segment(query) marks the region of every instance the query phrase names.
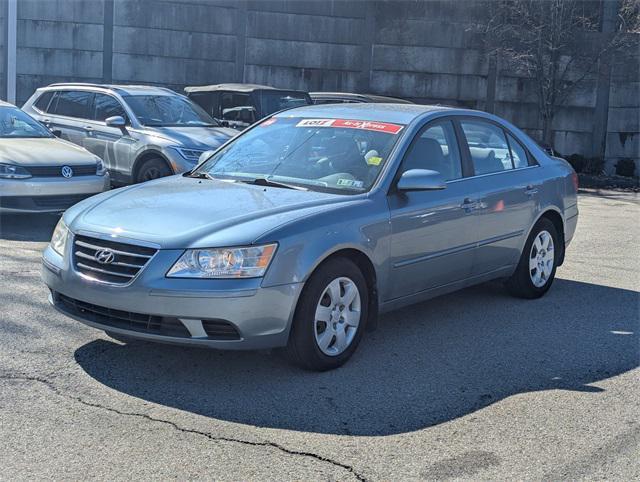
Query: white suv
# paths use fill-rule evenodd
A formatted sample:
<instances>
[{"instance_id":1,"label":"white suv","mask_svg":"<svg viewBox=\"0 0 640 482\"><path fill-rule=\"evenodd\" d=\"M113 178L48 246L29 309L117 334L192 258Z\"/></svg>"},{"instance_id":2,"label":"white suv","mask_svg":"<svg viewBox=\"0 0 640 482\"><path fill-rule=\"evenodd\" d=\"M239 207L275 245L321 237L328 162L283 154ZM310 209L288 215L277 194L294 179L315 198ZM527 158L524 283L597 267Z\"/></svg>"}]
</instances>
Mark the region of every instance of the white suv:
<instances>
[{"instance_id":1,"label":"white suv","mask_svg":"<svg viewBox=\"0 0 640 482\"><path fill-rule=\"evenodd\" d=\"M51 129L56 135L82 146L102 158L115 184L127 184L144 181L190 170L196 165L202 153L215 149L237 133L235 130L222 127L202 109L184 96L166 88L150 86L81 84L54 84L47 87L39 88L23 106L24 110Z\"/></svg>"}]
</instances>

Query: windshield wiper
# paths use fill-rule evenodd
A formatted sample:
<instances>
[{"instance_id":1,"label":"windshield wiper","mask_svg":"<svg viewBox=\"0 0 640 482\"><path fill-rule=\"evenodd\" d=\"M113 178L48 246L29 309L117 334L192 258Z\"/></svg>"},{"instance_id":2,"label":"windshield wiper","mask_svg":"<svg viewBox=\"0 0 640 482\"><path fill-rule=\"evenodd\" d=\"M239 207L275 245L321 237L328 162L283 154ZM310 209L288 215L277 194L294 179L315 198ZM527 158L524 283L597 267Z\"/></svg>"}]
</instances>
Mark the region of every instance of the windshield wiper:
<instances>
[{"instance_id":1,"label":"windshield wiper","mask_svg":"<svg viewBox=\"0 0 640 482\"><path fill-rule=\"evenodd\" d=\"M200 172L196 173L193 173L188 175L188 177L199 179L207 179L214 180L215 178L208 173L206 172Z\"/></svg>"},{"instance_id":2,"label":"windshield wiper","mask_svg":"<svg viewBox=\"0 0 640 482\"><path fill-rule=\"evenodd\" d=\"M245 183L262 186L284 188L304 191L308 191L308 189L304 187L276 181L270 180L266 178L257 178L253 179L247 180L240 179L237 181Z\"/></svg>"}]
</instances>

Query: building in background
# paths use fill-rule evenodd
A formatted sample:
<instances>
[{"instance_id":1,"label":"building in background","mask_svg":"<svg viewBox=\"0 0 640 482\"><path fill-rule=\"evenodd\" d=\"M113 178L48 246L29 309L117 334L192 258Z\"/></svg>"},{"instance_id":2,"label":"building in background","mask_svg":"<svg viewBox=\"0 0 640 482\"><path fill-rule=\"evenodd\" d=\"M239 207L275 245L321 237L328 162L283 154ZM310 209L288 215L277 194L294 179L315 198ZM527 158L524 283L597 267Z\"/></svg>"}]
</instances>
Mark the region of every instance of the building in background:
<instances>
[{"instance_id":1,"label":"building in background","mask_svg":"<svg viewBox=\"0 0 640 482\"><path fill-rule=\"evenodd\" d=\"M501 68L500 62L491 62L483 49L482 35L473 27L487 10L483 1L319 1L109 0L4 0L1 10L0 83L2 98L22 104L37 87L60 81L164 84L179 91L186 85L247 82L311 91L342 91L365 92L406 98L416 102L448 104L491 111L508 119L539 139L540 125L532 79ZM625 58L610 58L610 72L586 80L578 91L560 108L553 125L554 148L564 155L579 154L586 157L605 157L609 166L623 158L638 160L640 154L640 49L632 49ZM596 44L602 41L602 31L589 37ZM600 149L594 136L603 138Z\"/></svg>"}]
</instances>

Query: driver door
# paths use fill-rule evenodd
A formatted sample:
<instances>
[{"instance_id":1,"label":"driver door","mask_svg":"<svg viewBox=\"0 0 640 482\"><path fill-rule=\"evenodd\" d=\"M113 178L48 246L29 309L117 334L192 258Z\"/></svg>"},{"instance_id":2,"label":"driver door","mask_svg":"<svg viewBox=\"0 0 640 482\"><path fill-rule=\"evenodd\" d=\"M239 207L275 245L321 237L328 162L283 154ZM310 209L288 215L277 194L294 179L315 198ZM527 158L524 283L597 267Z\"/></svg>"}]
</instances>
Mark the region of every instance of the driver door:
<instances>
[{"instance_id":1,"label":"driver door","mask_svg":"<svg viewBox=\"0 0 640 482\"><path fill-rule=\"evenodd\" d=\"M116 98L107 94L95 93L93 102L90 112L90 119L87 123L88 133L83 142L83 147L102 158L106 167L114 178L119 181L125 180L131 168L133 146L135 142L128 130L106 125L105 120L113 116L122 116L128 123L128 117L124 108Z\"/></svg>"},{"instance_id":2,"label":"driver door","mask_svg":"<svg viewBox=\"0 0 640 482\"><path fill-rule=\"evenodd\" d=\"M451 120L438 120L428 124L416 135L403 160L399 174L412 169L428 169L440 172L447 182L446 188L441 190L400 192L392 192L388 197L392 229L389 291L385 297L386 301L414 294L466 279L471 273L477 238L475 208L473 193L468 192L469 182L464 176L469 170L463 166L456 130Z\"/></svg>"}]
</instances>

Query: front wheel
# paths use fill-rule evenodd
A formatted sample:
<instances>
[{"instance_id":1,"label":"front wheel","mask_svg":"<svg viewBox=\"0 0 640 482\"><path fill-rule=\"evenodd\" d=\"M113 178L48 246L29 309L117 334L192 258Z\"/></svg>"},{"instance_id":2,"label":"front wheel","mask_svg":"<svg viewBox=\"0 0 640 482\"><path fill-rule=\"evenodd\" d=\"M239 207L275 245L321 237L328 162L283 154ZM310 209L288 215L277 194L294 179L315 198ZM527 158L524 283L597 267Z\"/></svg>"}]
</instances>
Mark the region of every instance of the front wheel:
<instances>
[{"instance_id":1,"label":"front wheel","mask_svg":"<svg viewBox=\"0 0 640 482\"><path fill-rule=\"evenodd\" d=\"M311 276L300 297L294 318L289 341L286 350L289 360L304 368L317 371L323 371L337 368L346 362L355 351L363 335L368 315L369 294L367 284L361 271L353 262L346 258L332 259L322 266Z\"/></svg>"},{"instance_id":2,"label":"front wheel","mask_svg":"<svg viewBox=\"0 0 640 482\"><path fill-rule=\"evenodd\" d=\"M554 225L548 218L542 218L536 223L527 240L516 271L506 282L507 287L514 296L531 299L541 297L547 292L554 280L560 252L558 234Z\"/></svg>"},{"instance_id":3,"label":"front wheel","mask_svg":"<svg viewBox=\"0 0 640 482\"><path fill-rule=\"evenodd\" d=\"M136 178L136 183L139 183L167 176L174 174L171 169L163 159L159 158L153 158L146 161L141 165Z\"/></svg>"}]
</instances>

